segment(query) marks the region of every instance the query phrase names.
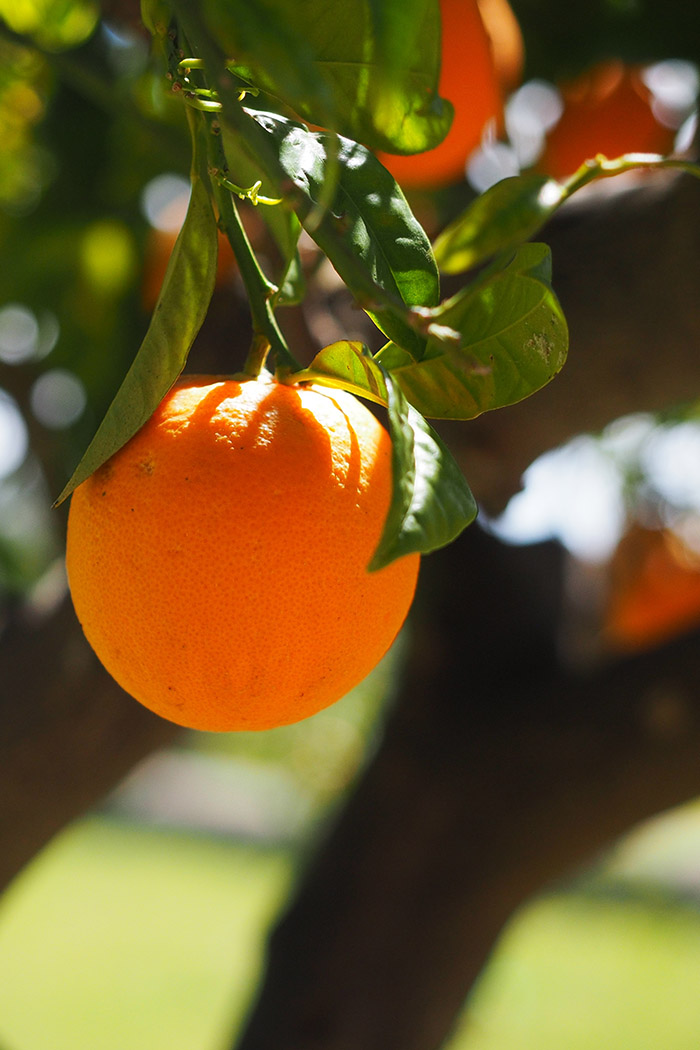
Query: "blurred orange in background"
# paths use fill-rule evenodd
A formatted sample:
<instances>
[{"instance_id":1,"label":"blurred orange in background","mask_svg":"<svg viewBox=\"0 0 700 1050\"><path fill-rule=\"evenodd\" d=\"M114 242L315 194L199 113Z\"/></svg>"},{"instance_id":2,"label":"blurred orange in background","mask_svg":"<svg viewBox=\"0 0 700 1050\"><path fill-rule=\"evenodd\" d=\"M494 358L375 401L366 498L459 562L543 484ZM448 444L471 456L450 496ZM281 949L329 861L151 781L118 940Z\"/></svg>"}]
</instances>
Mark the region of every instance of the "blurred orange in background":
<instances>
[{"instance_id":1,"label":"blurred orange in background","mask_svg":"<svg viewBox=\"0 0 700 1050\"><path fill-rule=\"evenodd\" d=\"M642 68L629 66L618 60L611 60L594 66L574 81L561 86L564 107L561 118L548 134L544 151L538 166L544 172L557 178L569 177L586 160L600 153L611 159L628 152L667 154L673 149L677 129L665 125L658 119L652 106L653 96L642 78Z\"/></svg>"},{"instance_id":2,"label":"blurred orange in background","mask_svg":"<svg viewBox=\"0 0 700 1050\"><path fill-rule=\"evenodd\" d=\"M517 21L506 0L440 0L442 23L442 59L439 87L440 95L452 102L455 111L452 125L444 141L431 150L408 156L379 154L380 160L401 184L410 188L434 188L464 179L467 159L480 142L488 122L501 123L503 95L518 84L523 64L523 43Z\"/></svg>"},{"instance_id":3,"label":"blurred orange in background","mask_svg":"<svg viewBox=\"0 0 700 1050\"><path fill-rule=\"evenodd\" d=\"M188 204L188 195L184 194L171 200L157 215L158 225L151 228L148 233L144 253L144 264L141 288L142 305L147 312L152 311L158 299L167 267L181 226L184 221ZM218 287L231 279L236 271L236 262L234 254L227 237L220 232L218 238L218 255L216 283Z\"/></svg>"},{"instance_id":4,"label":"blurred orange in background","mask_svg":"<svg viewBox=\"0 0 700 1050\"><path fill-rule=\"evenodd\" d=\"M635 523L622 537L610 563L610 593L603 634L611 648L628 651L650 648L700 624L700 552L693 549L676 533L668 529L647 528Z\"/></svg>"}]
</instances>

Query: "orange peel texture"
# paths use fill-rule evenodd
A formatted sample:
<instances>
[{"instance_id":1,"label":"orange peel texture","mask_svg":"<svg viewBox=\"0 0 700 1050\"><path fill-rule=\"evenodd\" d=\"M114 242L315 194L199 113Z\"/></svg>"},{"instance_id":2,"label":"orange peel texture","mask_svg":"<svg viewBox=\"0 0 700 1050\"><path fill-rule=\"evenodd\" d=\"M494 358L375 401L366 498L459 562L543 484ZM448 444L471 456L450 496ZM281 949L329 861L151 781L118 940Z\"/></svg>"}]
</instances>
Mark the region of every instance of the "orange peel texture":
<instances>
[{"instance_id":1,"label":"orange peel texture","mask_svg":"<svg viewBox=\"0 0 700 1050\"><path fill-rule=\"evenodd\" d=\"M283 385L267 379L245 381L189 376L177 382L145 427L73 493L68 523L67 569L75 609L90 644L113 677L131 695L159 715L188 727L217 731L263 729L298 721L335 702L366 676L391 645L411 607L420 559L411 554L374 573L366 569L381 535L391 494L391 443L388 434L368 409L348 393L320 387Z\"/></svg>"}]
</instances>

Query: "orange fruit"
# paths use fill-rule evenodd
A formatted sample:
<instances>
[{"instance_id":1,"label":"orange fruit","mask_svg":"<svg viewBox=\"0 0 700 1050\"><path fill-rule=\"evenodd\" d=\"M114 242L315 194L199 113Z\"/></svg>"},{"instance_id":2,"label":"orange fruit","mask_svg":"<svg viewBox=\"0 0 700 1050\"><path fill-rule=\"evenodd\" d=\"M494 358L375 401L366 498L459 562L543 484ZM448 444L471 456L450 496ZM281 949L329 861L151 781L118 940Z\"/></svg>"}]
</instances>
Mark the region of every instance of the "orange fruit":
<instances>
[{"instance_id":1,"label":"orange fruit","mask_svg":"<svg viewBox=\"0 0 700 1050\"><path fill-rule=\"evenodd\" d=\"M573 174L582 163L600 153L611 159L628 152L667 153L672 150L676 132L658 121L652 109L652 96L640 76L640 70L615 60L599 64L571 83L562 87L564 106L561 118L548 135L543 155L537 167L558 179Z\"/></svg>"},{"instance_id":2,"label":"orange fruit","mask_svg":"<svg viewBox=\"0 0 700 1050\"><path fill-rule=\"evenodd\" d=\"M390 436L369 410L351 395L324 387L283 385L269 378L248 381L189 375L178 381L140 432L73 493L68 523L67 570L75 609L87 638L106 668L126 691L157 714L188 727L211 730L263 729L298 721L333 703L364 678L391 645L409 610L417 579L419 555L408 555L374 573L367 567L381 535L390 499L392 473Z\"/></svg>"},{"instance_id":3,"label":"orange fruit","mask_svg":"<svg viewBox=\"0 0 700 1050\"><path fill-rule=\"evenodd\" d=\"M650 529L635 525L621 539L610 566L611 592L604 627L604 635L611 648L628 651L640 650L658 645L685 631L700 624L700 556L692 550L673 532L662 529Z\"/></svg>"},{"instance_id":4,"label":"orange fruit","mask_svg":"<svg viewBox=\"0 0 700 1050\"><path fill-rule=\"evenodd\" d=\"M445 139L434 149L408 156L379 153L379 159L402 185L417 188L432 188L464 179L466 162L470 154L480 143L485 126L491 120L500 120L502 112L501 92L490 40L476 0L440 0L442 24L442 49L439 94L454 104L454 120Z\"/></svg>"}]
</instances>

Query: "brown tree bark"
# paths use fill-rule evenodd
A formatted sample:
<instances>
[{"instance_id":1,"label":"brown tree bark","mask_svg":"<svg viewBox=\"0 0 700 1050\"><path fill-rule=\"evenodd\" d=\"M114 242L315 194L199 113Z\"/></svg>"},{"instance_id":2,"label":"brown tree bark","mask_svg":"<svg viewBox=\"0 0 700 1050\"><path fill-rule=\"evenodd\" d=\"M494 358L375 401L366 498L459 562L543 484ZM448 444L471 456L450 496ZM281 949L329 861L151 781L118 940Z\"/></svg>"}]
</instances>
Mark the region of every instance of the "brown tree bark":
<instances>
[{"instance_id":1,"label":"brown tree bark","mask_svg":"<svg viewBox=\"0 0 700 1050\"><path fill-rule=\"evenodd\" d=\"M266 981L237 1050L435 1050L448 1035L464 999L508 918L530 895L594 855L635 822L700 792L700 638L695 635L653 653L580 674L562 667L553 646L559 551L552 545L512 550L473 528L451 549L426 560L420 604L399 704L389 720L383 742L340 819L304 877L294 902L271 938Z\"/></svg>"}]
</instances>

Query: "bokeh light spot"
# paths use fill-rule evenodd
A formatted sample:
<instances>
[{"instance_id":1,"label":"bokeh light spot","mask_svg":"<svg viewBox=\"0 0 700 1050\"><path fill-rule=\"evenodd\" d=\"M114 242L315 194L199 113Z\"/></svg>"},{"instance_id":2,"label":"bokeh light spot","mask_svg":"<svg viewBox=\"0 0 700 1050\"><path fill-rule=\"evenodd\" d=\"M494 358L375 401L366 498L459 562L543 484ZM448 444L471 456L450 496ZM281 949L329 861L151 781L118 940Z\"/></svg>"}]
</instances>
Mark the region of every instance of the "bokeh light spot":
<instances>
[{"instance_id":1,"label":"bokeh light spot","mask_svg":"<svg viewBox=\"0 0 700 1050\"><path fill-rule=\"evenodd\" d=\"M21 304L11 303L0 310L0 361L6 364L20 364L35 358L38 350L40 333L38 321L32 311Z\"/></svg>"},{"instance_id":2,"label":"bokeh light spot","mask_svg":"<svg viewBox=\"0 0 700 1050\"><path fill-rule=\"evenodd\" d=\"M0 479L7 477L15 471L23 462L28 450L28 436L27 429L22 416L14 400L7 392L0 388Z\"/></svg>"},{"instance_id":3,"label":"bokeh light spot","mask_svg":"<svg viewBox=\"0 0 700 1050\"><path fill-rule=\"evenodd\" d=\"M96 291L106 295L117 295L125 289L135 271L136 257L132 237L126 226L122 223L111 220L104 220L90 225L83 237L81 248L81 261L86 278Z\"/></svg>"},{"instance_id":4,"label":"bokeh light spot","mask_svg":"<svg viewBox=\"0 0 700 1050\"><path fill-rule=\"evenodd\" d=\"M64 369L56 368L46 372L37 379L30 390L30 402L32 411L39 422L46 427L52 429L65 429L77 421L85 409L86 397L83 385L76 375Z\"/></svg>"},{"instance_id":5,"label":"bokeh light spot","mask_svg":"<svg viewBox=\"0 0 700 1050\"><path fill-rule=\"evenodd\" d=\"M166 173L151 180L143 190L141 201L142 211L150 225L165 232L177 232L180 228L185 216L190 193L190 184L184 177L171 173Z\"/></svg>"},{"instance_id":6,"label":"bokeh light spot","mask_svg":"<svg viewBox=\"0 0 700 1050\"><path fill-rule=\"evenodd\" d=\"M99 19L99 9L97 4L86 0L0 0L0 15L6 22L10 29L18 33L32 35L41 46L52 51L59 51L76 46L86 40L93 32Z\"/></svg>"}]
</instances>

